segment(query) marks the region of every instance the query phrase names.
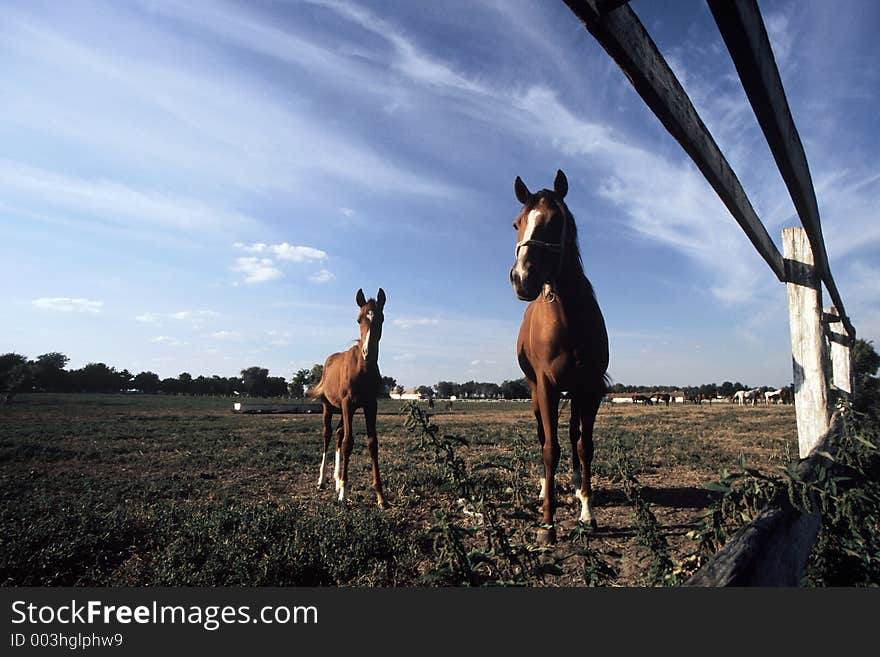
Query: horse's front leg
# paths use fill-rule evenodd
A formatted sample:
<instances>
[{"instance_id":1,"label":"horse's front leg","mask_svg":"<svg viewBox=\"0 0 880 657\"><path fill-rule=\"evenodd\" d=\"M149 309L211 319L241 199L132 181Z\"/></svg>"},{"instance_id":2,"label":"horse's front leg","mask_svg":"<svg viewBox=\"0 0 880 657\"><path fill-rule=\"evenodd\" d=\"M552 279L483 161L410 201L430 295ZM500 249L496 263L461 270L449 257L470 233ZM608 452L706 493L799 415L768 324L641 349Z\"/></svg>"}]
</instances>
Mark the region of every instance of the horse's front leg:
<instances>
[{"instance_id":1,"label":"horse's front leg","mask_svg":"<svg viewBox=\"0 0 880 657\"><path fill-rule=\"evenodd\" d=\"M542 448L542 452L545 480L545 494L542 509L542 520L544 524L550 526L538 533L539 542L551 543L555 541L554 515L556 507L555 474L560 455L560 448L557 435L558 425L558 410L559 394L555 387L542 380L538 382L537 389L538 404L545 438Z\"/></svg>"},{"instance_id":2,"label":"horse's front leg","mask_svg":"<svg viewBox=\"0 0 880 657\"><path fill-rule=\"evenodd\" d=\"M542 451L545 443L545 434L538 399L537 386L529 381L531 389L531 400L532 408L536 421L536 432L540 447ZM540 478L539 485L540 485L539 500L542 501L546 498L547 483L546 474Z\"/></svg>"},{"instance_id":3,"label":"horse's front leg","mask_svg":"<svg viewBox=\"0 0 880 657\"><path fill-rule=\"evenodd\" d=\"M577 395L571 398L571 413L569 431L569 435L572 453L572 473L571 484L576 489L580 487L582 481L581 462L578 449L578 443L581 436L580 423L581 425L581 400Z\"/></svg>"},{"instance_id":4,"label":"horse's front leg","mask_svg":"<svg viewBox=\"0 0 880 657\"><path fill-rule=\"evenodd\" d=\"M581 482L575 494L581 505L580 522L589 523L593 528L597 528L597 523L592 511L591 500L592 491L591 486L591 467L594 451L593 433L596 416L601 402L601 398L590 401L585 401L581 409L581 415L582 429L580 439L577 446L581 464Z\"/></svg>"},{"instance_id":5,"label":"horse's front leg","mask_svg":"<svg viewBox=\"0 0 880 657\"><path fill-rule=\"evenodd\" d=\"M337 458L339 458L341 452L341 470L338 481L338 500L343 502L345 495L348 472L349 461L353 446L353 416L356 409L354 405L350 399L343 399L341 406L342 416L342 439L340 448L337 452Z\"/></svg>"},{"instance_id":6,"label":"horse's front leg","mask_svg":"<svg viewBox=\"0 0 880 657\"><path fill-rule=\"evenodd\" d=\"M376 425L377 407L376 400L364 405L364 411L367 439L367 448L371 459L373 486L379 507L385 509L389 506L384 496L378 460L378 441Z\"/></svg>"}]
</instances>

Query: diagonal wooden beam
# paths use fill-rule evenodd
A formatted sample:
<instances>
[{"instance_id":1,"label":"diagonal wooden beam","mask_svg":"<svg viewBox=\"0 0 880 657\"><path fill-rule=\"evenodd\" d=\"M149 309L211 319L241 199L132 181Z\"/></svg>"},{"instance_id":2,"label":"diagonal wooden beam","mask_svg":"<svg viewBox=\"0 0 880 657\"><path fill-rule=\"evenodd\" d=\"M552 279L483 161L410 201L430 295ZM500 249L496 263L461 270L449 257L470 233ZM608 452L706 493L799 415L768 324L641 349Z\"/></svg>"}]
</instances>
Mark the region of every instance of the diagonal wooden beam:
<instances>
[{"instance_id":1,"label":"diagonal wooden beam","mask_svg":"<svg viewBox=\"0 0 880 657\"><path fill-rule=\"evenodd\" d=\"M850 337L855 338L855 331L845 313L842 301L831 273L824 242L816 198L805 152L793 119L759 7L755 0L707 0L720 32L729 51L749 100L769 145L810 242L816 266Z\"/></svg>"},{"instance_id":2,"label":"diagonal wooden beam","mask_svg":"<svg viewBox=\"0 0 880 657\"><path fill-rule=\"evenodd\" d=\"M568 6L621 68L636 90L670 133L686 151L732 214L759 253L763 257L780 281L785 281L785 269L782 257L754 210L738 179L695 109L686 93L640 21L629 5L624 4L606 12L605 4L596 0L564 0Z\"/></svg>"}]
</instances>

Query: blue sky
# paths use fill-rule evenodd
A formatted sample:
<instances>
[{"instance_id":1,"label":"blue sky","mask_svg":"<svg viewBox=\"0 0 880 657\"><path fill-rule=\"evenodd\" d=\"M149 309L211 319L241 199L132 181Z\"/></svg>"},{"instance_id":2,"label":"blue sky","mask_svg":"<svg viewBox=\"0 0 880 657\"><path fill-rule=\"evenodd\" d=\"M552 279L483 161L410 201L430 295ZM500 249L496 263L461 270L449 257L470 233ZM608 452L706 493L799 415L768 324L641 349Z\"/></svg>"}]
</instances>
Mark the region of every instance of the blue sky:
<instances>
[{"instance_id":1,"label":"blue sky","mask_svg":"<svg viewBox=\"0 0 880 657\"><path fill-rule=\"evenodd\" d=\"M609 327L613 381L636 384L692 384L728 380L779 386L792 380L785 292L700 174L635 93L622 74L562 2L487 0L432 2L151 2L0 3L0 269L6 302L0 310L0 349L29 355L62 350L75 368L96 360L133 371L231 375L254 364L284 377L350 345L357 335L355 291L388 293L380 360L382 371L408 386L447 380L499 381L521 376L513 352L523 310L507 280L515 240L513 179L519 174L533 191L551 185L557 167L566 171L585 264ZM815 183L833 274L861 338L880 339L880 187L878 102L880 4L869 2L764 2L760 4ZM778 246L782 228L798 221L707 7L701 0L656 3L643 0L631 3L696 104Z\"/></svg>"}]
</instances>

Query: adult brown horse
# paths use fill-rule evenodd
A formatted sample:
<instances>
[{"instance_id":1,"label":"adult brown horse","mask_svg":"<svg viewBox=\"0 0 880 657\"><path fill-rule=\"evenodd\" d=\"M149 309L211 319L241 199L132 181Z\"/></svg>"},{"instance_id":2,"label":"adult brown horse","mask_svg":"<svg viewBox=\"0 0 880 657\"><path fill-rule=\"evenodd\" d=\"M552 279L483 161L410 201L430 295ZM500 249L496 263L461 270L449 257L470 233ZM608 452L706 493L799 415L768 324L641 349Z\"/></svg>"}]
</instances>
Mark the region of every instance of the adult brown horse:
<instances>
[{"instance_id":1,"label":"adult brown horse","mask_svg":"<svg viewBox=\"0 0 880 657\"><path fill-rule=\"evenodd\" d=\"M360 327L360 340L347 351L332 354L325 361L321 382L307 394L321 401L323 406L323 446L318 488L323 486L327 453L330 440L334 411L342 414L336 430L336 456L334 474L336 489L340 502L345 498L349 461L353 446L353 433L352 426L354 414L359 408L363 409L366 427L367 445L372 464L373 487L380 507L387 508L387 503L384 496L378 462L378 443L376 427L377 398L382 388L382 382L378 364L379 345L384 318L383 311L386 300L385 291L380 287L376 299L365 299L363 291L359 289L356 295L356 302L359 308L357 321Z\"/></svg>"},{"instance_id":2,"label":"adult brown horse","mask_svg":"<svg viewBox=\"0 0 880 657\"><path fill-rule=\"evenodd\" d=\"M564 172L558 170L552 191L543 189L532 195L519 176L515 182L515 195L523 207L513 224L517 232L516 260L510 272L510 280L518 298L530 302L526 309L517 342L519 364L529 383L544 467L541 489L543 522L547 527L538 532L539 542L555 541L554 516L556 507L555 474L561 452L557 436L560 393L567 390L571 399L570 441L572 448L572 482L581 505L579 520L597 526L591 507L591 463L593 456L593 429L596 415L608 383L606 373L609 357L606 327L592 287L583 270L575 221L564 200L569 187Z\"/></svg>"}]
</instances>

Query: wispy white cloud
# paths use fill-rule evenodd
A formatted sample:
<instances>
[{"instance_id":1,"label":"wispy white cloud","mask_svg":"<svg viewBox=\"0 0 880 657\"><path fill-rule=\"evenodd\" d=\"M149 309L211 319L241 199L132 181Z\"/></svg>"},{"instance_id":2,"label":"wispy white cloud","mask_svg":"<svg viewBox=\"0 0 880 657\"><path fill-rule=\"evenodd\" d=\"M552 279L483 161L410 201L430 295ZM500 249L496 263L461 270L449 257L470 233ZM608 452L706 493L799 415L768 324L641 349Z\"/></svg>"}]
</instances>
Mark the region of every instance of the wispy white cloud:
<instances>
[{"instance_id":1,"label":"wispy white cloud","mask_svg":"<svg viewBox=\"0 0 880 657\"><path fill-rule=\"evenodd\" d=\"M317 272L313 274L308 276L308 280L313 283L317 284L321 284L335 280L336 276L330 271L326 269L322 269Z\"/></svg>"},{"instance_id":2,"label":"wispy white cloud","mask_svg":"<svg viewBox=\"0 0 880 657\"><path fill-rule=\"evenodd\" d=\"M219 317L221 313L211 310L183 310L181 311L173 312L168 316L172 319L182 321L187 321L197 323L209 319Z\"/></svg>"},{"instance_id":3,"label":"wispy white cloud","mask_svg":"<svg viewBox=\"0 0 880 657\"><path fill-rule=\"evenodd\" d=\"M72 312L96 314L102 310L104 303L100 301L83 298L55 297L51 298L46 297L43 297L32 300L32 305L38 308L46 310L62 312Z\"/></svg>"},{"instance_id":4,"label":"wispy white cloud","mask_svg":"<svg viewBox=\"0 0 880 657\"><path fill-rule=\"evenodd\" d=\"M162 317L159 313L144 313L133 318L137 321L145 323L157 323L161 321Z\"/></svg>"},{"instance_id":5,"label":"wispy white cloud","mask_svg":"<svg viewBox=\"0 0 880 657\"><path fill-rule=\"evenodd\" d=\"M274 266L274 261L268 258L246 257L238 257L231 269L232 271L244 274L244 282L249 283L262 283L277 279L282 276L282 271Z\"/></svg>"},{"instance_id":6,"label":"wispy white cloud","mask_svg":"<svg viewBox=\"0 0 880 657\"><path fill-rule=\"evenodd\" d=\"M248 244L240 242L235 242L234 247L250 253L265 254L271 254L278 259L293 262L309 262L325 260L328 257L325 251L310 246L296 245L292 245L285 242L277 244L268 244L260 242L256 243Z\"/></svg>"},{"instance_id":7,"label":"wispy white cloud","mask_svg":"<svg viewBox=\"0 0 880 657\"><path fill-rule=\"evenodd\" d=\"M100 177L87 177L51 171L6 160L0 160L0 193L9 205L44 208L46 212L60 214L84 223L97 222L151 230L163 229L186 232L197 232L202 235L222 230L234 230L253 229L257 224L256 220L202 200L131 185Z\"/></svg>"},{"instance_id":8,"label":"wispy white cloud","mask_svg":"<svg viewBox=\"0 0 880 657\"><path fill-rule=\"evenodd\" d=\"M396 318L392 320L392 324L397 327L404 329L408 329L416 327L435 326L439 324L439 320L435 318L414 318Z\"/></svg>"},{"instance_id":9,"label":"wispy white cloud","mask_svg":"<svg viewBox=\"0 0 880 657\"><path fill-rule=\"evenodd\" d=\"M221 330L209 334L208 337L217 340L233 340L237 339L241 337L241 333L237 331L231 330Z\"/></svg>"},{"instance_id":10,"label":"wispy white cloud","mask_svg":"<svg viewBox=\"0 0 880 657\"><path fill-rule=\"evenodd\" d=\"M154 337L150 339L150 342L174 347L181 346L187 346L189 343L185 341L182 341L174 337L165 335L160 335Z\"/></svg>"}]
</instances>

